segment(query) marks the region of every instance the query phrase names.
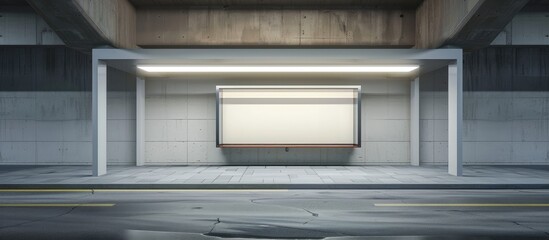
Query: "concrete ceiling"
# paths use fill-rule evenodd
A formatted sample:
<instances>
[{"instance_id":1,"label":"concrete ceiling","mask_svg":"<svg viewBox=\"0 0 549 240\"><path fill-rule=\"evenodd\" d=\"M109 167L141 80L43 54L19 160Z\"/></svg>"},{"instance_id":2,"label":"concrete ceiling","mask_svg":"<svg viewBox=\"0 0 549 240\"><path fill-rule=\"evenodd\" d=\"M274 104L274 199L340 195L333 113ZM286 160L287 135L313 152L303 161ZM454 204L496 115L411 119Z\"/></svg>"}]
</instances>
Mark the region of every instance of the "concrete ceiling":
<instances>
[{"instance_id":1,"label":"concrete ceiling","mask_svg":"<svg viewBox=\"0 0 549 240\"><path fill-rule=\"evenodd\" d=\"M129 0L136 8L161 7L186 6L221 6L226 8L229 7L252 6L276 6L295 7L295 6L319 8L320 7L345 7L358 6L366 8L392 9L396 8L401 9L415 9L420 5L423 0Z\"/></svg>"},{"instance_id":2,"label":"concrete ceiling","mask_svg":"<svg viewBox=\"0 0 549 240\"><path fill-rule=\"evenodd\" d=\"M488 46L518 11L548 9L549 0L116 0L51 0L0 0L0 6L29 4L48 24L68 46L85 51L98 47L111 46L119 48L182 48L205 47L265 47L269 48L318 47L407 48L437 48L447 46L474 49Z\"/></svg>"},{"instance_id":3,"label":"concrete ceiling","mask_svg":"<svg viewBox=\"0 0 549 240\"><path fill-rule=\"evenodd\" d=\"M530 0L528 4L521 10L524 12L549 12L549 0Z\"/></svg>"},{"instance_id":4,"label":"concrete ceiling","mask_svg":"<svg viewBox=\"0 0 549 240\"><path fill-rule=\"evenodd\" d=\"M0 0L0 6L28 6L28 3L24 0Z\"/></svg>"}]
</instances>

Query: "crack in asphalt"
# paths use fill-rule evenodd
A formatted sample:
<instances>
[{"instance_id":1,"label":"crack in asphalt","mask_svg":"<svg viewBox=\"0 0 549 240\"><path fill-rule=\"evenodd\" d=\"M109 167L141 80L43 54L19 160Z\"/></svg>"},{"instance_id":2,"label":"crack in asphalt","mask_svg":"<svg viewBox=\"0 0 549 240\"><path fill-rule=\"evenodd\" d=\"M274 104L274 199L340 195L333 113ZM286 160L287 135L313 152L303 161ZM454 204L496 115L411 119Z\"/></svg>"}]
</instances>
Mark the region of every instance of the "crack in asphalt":
<instances>
[{"instance_id":1,"label":"crack in asphalt","mask_svg":"<svg viewBox=\"0 0 549 240\"><path fill-rule=\"evenodd\" d=\"M310 229L297 227L287 226L282 226L274 224L266 223L252 223L248 222L230 221L227 223L227 221L223 221L227 224L231 225L231 224L244 225L263 226L263 227L267 226L279 228L299 230L303 230L321 233L328 234L333 234L336 236L348 236L348 234L344 234L336 231L327 231L316 229ZM325 239L325 236L316 238L312 237L276 237L276 238L258 235L252 234L251 233L248 235L239 236L239 238L267 239L300 239L304 238L309 239ZM203 234L207 236L226 237L223 233L212 233L213 228L219 223L215 223L209 233Z\"/></svg>"},{"instance_id":2,"label":"crack in asphalt","mask_svg":"<svg viewBox=\"0 0 549 240\"><path fill-rule=\"evenodd\" d=\"M522 224L516 221L512 221L512 223L514 223L516 225L532 230L544 233L545 235L549 236L549 232L544 231L542 230L536 229L536 228L525 225Z\"/></svg>"},{"instance_id":3,"label":"crack in asphalt","mask_svg":"<svg viewBox=\"0 0 549 240\"><path fill-rule=\"evenodd\" d=\"M485 217L483 214L471 211L467 211L456 209L454 210L446 210L444 211L457 212L467 215L471 215L484 218ZM518 226L532 230L539 232L541 232L548 236L549 236L549 232L538 229L522 224L521 224L517 221L512 221L512 223Z\"/></svg>"},{"instance_id":4,"label":"crack in asphalt","mask_svg":"<svg viewBox=\"0 0 549 240\"><path fill-rule=\"evenodd\" d=\"M212 227L206 235L210 235L214 230L217 224L221 223L220 218L218 218L217 217L216 222L213 223Z\"/></svg>"},{"instance_id":5,"label":"crack in asphalt","mask_svg":"<svg viewBox=\"0 0 549 240\"><path fill-rule=\"evenodd\" d=\"M303 210L309 213L314 217L318 217L319 215L320 214L316 213L304 208L300 208Z\"/></svg>"},{"instance_id":6,"label":"crack in asphalt","mask_svg":"<svg viewBox=\"0 0 549 240\"><path fill-rule=\"evenodd\" d=\"M79 205L72 207L69 210L57 215L40 218L37 219L29 220L19 223L11 225L4 226L0 227L0 231L1 230L9 228L19 227L28 224L40 222L57 218L62 217L71 213L72 212L82 204L79 204ZM83 199L91 196L91 194L89 195L85 195L81 197L77 197L73 199Z\"/></svg>"},{"instance_id":7,"label":"crack in asphalt","mask_svg":"<svg viewBox=\"0 0 549 240\"><path fill-rule=\"evenodd\" d=\"M300 209L308 213L313 217L306 221L301 224L305 225L313 221L320 216L319 215L319 214L315 212L309 210L305 208L301 208L297 207L280 205L275 205L278 206L288 208ZM346 235L337 231L323 231L316 229L312 231L329 234L335 234L337 235L344 236ZM271 224L265 224L263 223L262 225L272 226L285 228L292 229L306 230L310 230L312 229L304 229L297 227L282 226ZM250 202L255 204L266 205L255 201L277 199L279 198L260 198L256 199L250 199Z\"/></svg>"},{"instance_id":8,"label":"crack in asphalt","mask_svg":"<svg viewBox=\"0 0 549 240\"><path fill-rule=\"evenodd\" d=\"M305 225L313 221L315 219L311 219L309 220L302 223L304 225Z\"/></svg>"},{"instance_id":9,"label":"crack in asphalt","mask_svg":"<svg viewBox=\"0 0 549 240\"><path fill-rule=\"evenodd\" d=\"M63 213L53 216L46 217L32 220L25 221L21 223L11 225L0 227L0 231L1 230L8 228L12 228L17 227L28 224L35 223L43 221L49 220L67 215L69 214L79 206L75 206L73 207L72 207L67 211Z\"/></svg>"},{"instance_id":10,"label":"crack in asphalt","mask_svg":"<svg viewBox=\"0 0 549 240\"><path fill-rule=\"evenodd\" d=\"M303 225L305 225L315 220L315 218L319 216L319 214L311 211L307 209L303 208L300 208L303 210L311 214L313 218L311 218L303 223Z\"/></svg>"},{"instance_id":11,"label":"crack in asphalt","mask_svg":"<svg viewBox=\"0 0 549 240\"><path fill-rule=\"evenodd\" d=\"M319 215L319 214L309 210L305 208L302 208L290 206L278 205L279 204L275 205L278 206L290 208L295 208L300 209L310 214L314 217L318 217ZM250 199L250 202L256 204L263 204L255 201L262 200L269 200L274 198L262 198L260 199Z\"/></svg>"}]
</instances>

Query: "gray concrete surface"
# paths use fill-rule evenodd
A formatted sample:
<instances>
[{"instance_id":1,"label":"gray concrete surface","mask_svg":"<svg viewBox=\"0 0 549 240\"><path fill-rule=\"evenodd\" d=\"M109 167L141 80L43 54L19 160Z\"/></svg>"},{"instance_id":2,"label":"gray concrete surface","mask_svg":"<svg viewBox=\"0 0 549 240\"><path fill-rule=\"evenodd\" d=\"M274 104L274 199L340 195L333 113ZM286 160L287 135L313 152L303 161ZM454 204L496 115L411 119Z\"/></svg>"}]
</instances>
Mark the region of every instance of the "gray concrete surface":
<instances>
[{"instance_id":1,"label":"gray concrete surface","mask_svg":"<svg viewBox=\"0 0 549 240\"><path fill-rule=\"evenodd\" d=\"M0 45L66 45L58 36L52 28L50 28L43 18L37 14L30 8L2 6L0 10L0 25L2 25L2 33L0 39Z\"/></svg>"},{"instance_id":2,"label":"gray concrete surface","mask_svg":"<svg viewBox=\"0 0 549 240\"><path fill-rule=\"evenodd\" d=\"M540 12L522 12L515 15L512 20L494 40L491 45L549 45L549 39L544 34L549 33L548 30L542 29L538 30L540 26L543 26L549 24L549 20L546 15Z\"/></svg>"},{"instance_id":3,"label":"gray concrete surface","mask_svg":"<svg viewBox=\"0 0 549 240\"><path fill-rule=\"evenodd\" d=\"M91 167L87 166L1 166L0 171L0 185L18 185L23 186L31 184L40 185L72 185L76 184L131 185L195 185L199 186L217 184L221 185L232 184L257 184L261 185L274 184L286 185L321 184L327 184L366 185L370 184L402 186L414 184L419 185L441 185L445 184L464 185L522 185L549 184L549 166L466 166L462 177L456 177L448 174L445 166L422 166L418 167L408 166L145 166L139 167L123 166L109 166L107 175L99 177L91 177Z\"/></svg>"},{"instance_id":4,"label":"gray concrete surface","mask_svg":"<svg viewBox=\"0 0 549 240\"><path fill-rule=\"evenodd\" d=\"M224 149L216 148L216 121L216 85L258 85L256 77L239 76L235 79L225 76L221 79L191 79L178 77L166 78L146 78L145 140L145 157L147 165L320 165L359 165L392 163L409 164L409 100L410 84L408 79L382 79L369 77L369 79L340 76L337 81L330 79L318 79L313 82L307 77L294 76L289 79L282 79L278 76L262 76L261 84L272 85L332 85L336 84L359 85L364 89L362 93L362 148L344 149L323 149L319 148L299 149L290 149L287 153L284 148L270 148Z\"/></svg>"},{"instance_id":5,"label":"gray concrete surface","mask_svg":"<svg viewBox=\"0 0 549 240\"><path fill-rule=\"evenodd\" d=\"M275 238L298 239L495 239L549 239L549 202L549 190L503 190L481 191L431 190L271 190L265 191L243 190L200 191L190 190L155 191L141 190L130 192L124 190L102 191L83 190L79 192L0 192L0 239L211 239L229 238L244 239L271 239ZM38 205L31 207L5 207L7 203L62 204L115 204L107 207L66 206L50 207ZM381 206L391 203L402 204L487 204L482 206ZM506 207L492 204L547 204L541 207L521 205Z\"/></svg>"},{"instance_id":6,"label":"gray concrete surface","mask_svg":"<svg viewBox=\"0 0 549 240\"><path fill-rule=\"evenodd\" d=\"M374 80L349 81L345 84L362 84L363 89L362 148L352 149L290 149L289 153L281 149L220 149L215 147L215 86L220 81L181 81L177 79L147 79L146 154L146 164L151 165L378 165L406 165L410 164L409 149L409 85L407 81L381 79L388 81ZM89 92L0 92L0 103L3 107L0 111L0 164L53 165L72 165L91 164L91 139L90 102L91 96ZM464 92L464 114L463 151L465 164L502 165L549 165L549 111L549 92ZM135 165L135 113L134 92L114 91L108 93L108 163L112 165ZM422 90L420 111L421 123L420 164L447 164L447 93ZM249 85L250 81L235 82ZM429 86L425 79L422 86ZM326 81L321 84L334 84Z\"/></svg>"}]
</instances>

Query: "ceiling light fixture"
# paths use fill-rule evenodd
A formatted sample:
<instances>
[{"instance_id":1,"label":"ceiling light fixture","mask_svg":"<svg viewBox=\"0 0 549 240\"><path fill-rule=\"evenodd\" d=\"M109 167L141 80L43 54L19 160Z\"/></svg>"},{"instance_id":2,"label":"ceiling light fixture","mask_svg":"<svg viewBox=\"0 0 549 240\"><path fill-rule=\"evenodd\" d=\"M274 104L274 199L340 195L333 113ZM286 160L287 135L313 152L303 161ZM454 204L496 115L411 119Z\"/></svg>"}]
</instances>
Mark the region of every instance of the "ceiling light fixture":
<instances>
[{"instance_id":1,"label":"ceiling light fixture","mask_svg":"<svg viewBox=\"0 0 549 240\"><path fill-rule=\"evenodd\" d=\"M329 65L325 66L321 65L221 65L154 65L139 65L138 68L150 73L403 73L410 72L418 68L418 65L343 65Z\"/></svg>"}]
</instances>

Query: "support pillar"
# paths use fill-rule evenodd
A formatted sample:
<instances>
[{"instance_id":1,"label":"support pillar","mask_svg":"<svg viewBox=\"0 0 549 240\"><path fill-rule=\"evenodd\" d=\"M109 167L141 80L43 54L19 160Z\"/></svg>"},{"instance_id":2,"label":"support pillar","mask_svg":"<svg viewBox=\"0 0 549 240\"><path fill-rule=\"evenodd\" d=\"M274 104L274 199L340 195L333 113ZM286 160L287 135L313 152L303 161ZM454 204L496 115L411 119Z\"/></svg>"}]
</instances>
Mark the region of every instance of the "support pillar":
<instances>
[{"instance_id":1,"label":"support pillar","mask_svg":"<svg viewBox=\"0 0 549 240\"><path fill-rule=\"evenodd\" d=\"M420 125L419 116L419 82L420 80L419 77L411 81L410 104L411 102L410 109L410 161L412 166L420 166L419 143L420 140L419 135L419 129Z\"/></svg>"},{"instance_id":2,"label":"support pillar","mask_svg":"<svg viewBox=\"0 0 549 240\"><path fill-rule=\"evenodd\" d=\"M462 97L463 91L462 68L462 62L460 58L458 61L448 66L448 155L448 173L455 176L462 176L462 131L463 101Z\"/></svg>"},{"instance_id":3,"label":"support pillar","mask_svg":"<svg viewBox=\"0 0 549 240\"><path fill-rule=\"evenodd\" d=\"M106 174L107 168L107 152L106 148L107 144L107 68L106 64L100 61L94 60L92 66L92 121L93 129L92 146L93 144L92 173L93 176L100 176Z\"/></svg>"},{"instance_id":4,"label":"support pillar","mask_svg":"<svg viewBox=\"0 0 549 240\"><path fill-rule=\"evenodd\" d=\"M145 153L145 81L142 77L137 77L136 80L136 166L143 166L145 161L144 159Z\"/></svg>"}]
</instances>

